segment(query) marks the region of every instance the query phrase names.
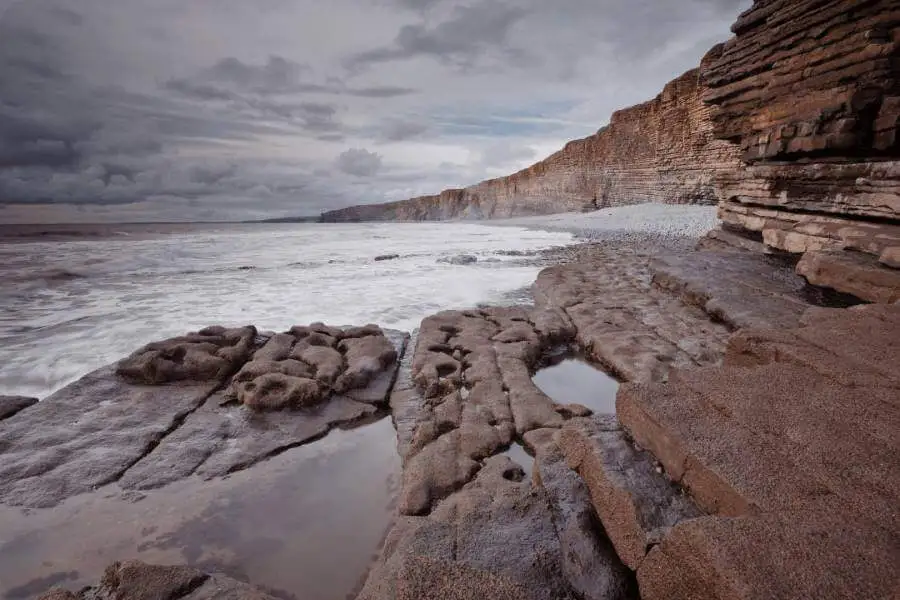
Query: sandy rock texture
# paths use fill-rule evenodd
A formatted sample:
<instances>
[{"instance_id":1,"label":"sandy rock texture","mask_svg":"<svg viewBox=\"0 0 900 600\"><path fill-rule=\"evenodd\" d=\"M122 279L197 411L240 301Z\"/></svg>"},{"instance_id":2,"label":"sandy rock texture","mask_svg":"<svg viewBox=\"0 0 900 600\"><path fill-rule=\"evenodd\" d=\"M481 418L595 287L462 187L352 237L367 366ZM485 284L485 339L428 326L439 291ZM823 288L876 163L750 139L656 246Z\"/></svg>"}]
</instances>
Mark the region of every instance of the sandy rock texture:
<instances>
[{"instance_id":1,"label":"sandy rock texture","mask_svg":"<svg viewBox=\"0 0 900 600\"><path fill-rule=\"evenodd\" d=\"M53 506L64 499L114 483L125 489L157 487L194 474L204 477L221 476L242 469L288 449L319 438L335 426L353 423L374 415L386 401L408 335L371 326L340 329L318 324L269 337L258 334L254 327L235 329L212 327L188 335L150 344L115 365L96 371L33 406L0 422L0 443L4 458L0 471L0 501L6 504L39 507Z\"/></svg>"},{"instance_id":2,"label":"sandy rock texture","mask_svg":"<svg viewBox=\"0 0 900 600\"><path fill-rule=\"evenodd\" d=\"M685 487L700 508L715 516L677 525L658 547L651 551L637 571L643 598L690 598L703 589L709 598L889 597L900 581L897 565L900 448L896 434L900 421L900 306L871 305L848 309L809 309L798 329L743 329L729 341L724 366L677 373L667 384L630 384L623 387L617 399L617 414L630 435L660 461L671 478Z\"/></svg>"},{"instance_id":3,"label":"sandy rock texture","mask_svg":"<svg viewBox=\"0 0 900 600\"><path fill-rule=\"evenodd\" d=\"M38 600L244 600L275 600L275 598L252 586L219 574L208 574L192 568L181 566L160 566L147 564L139 561L127 561L110 565L106 570L99 584L74 593L62 588L55 588L40 596Z\"/></svg>"},{"instance_id":4,"label":"sandy rock texture","mask_svg":"<svg viewBox=\"0 0 900 600\"><path fill-rule=\"evenodd\" d=\"M444 312L424 320L418 332L415 349L404 362L391 398L404 473L398 503L399 516L359 598L365 599L510 597L537 598L625 598L634 590L634 581L595 522L588 492L552 442L554 433L578 412L557 405L534 385L530 374L545 350L574 341L575 329L563 310L516 307ZM536 481L528 481L521 466L500 455L514 440L526 444L536 456Z\"/></svg>"},{"instance_id":5,"label":"sandy rock texture","mask_svg":"<svg viewBox=\"0 0 900 600\"><path fill-rule=\"evenodd\" d=\"M577 342L589 357L628 381L664 381L673 368L716 364L721 358L728 335L728 328L712 321L702 309L686 303L654 285L651 267L656 256L688 259L697 253L676 244L662 244L653 237L647 237L630 244L600 243L582 248L577 259L568 264L551 267L541 272L532 288L537 306L561 311L572 321Z\"/></svg>"}]
</instances>

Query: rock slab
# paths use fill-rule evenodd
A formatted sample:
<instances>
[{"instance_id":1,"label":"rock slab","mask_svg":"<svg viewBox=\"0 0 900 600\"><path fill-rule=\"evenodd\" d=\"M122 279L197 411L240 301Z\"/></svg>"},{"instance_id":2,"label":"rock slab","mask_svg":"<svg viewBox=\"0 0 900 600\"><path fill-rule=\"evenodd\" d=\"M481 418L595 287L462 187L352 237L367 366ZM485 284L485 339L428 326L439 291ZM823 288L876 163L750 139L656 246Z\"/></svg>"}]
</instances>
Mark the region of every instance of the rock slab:
<instances>
[{"instance_id":1,"label":"rock slab","mask_svg":"<svg viewBox=\"0 0 900 600\"><path fill-rule=\"evenodd\" d=\"M869 305L848 309L812 309L804 315L801 327L791 330L744 330L731 340L724 366L679 373L666 384L624 385L617 399L617 413L627 431L662 463L668 474L688 490L697 505L714 516L680 524L648 555L637 572L643 598L689 598L706 588L711 598L815 597L819 592L834 598L889 597L900 583L897 560L900 495L900 447L896 433L900 417L900 306Z\"/></svg>"}]
</instances>

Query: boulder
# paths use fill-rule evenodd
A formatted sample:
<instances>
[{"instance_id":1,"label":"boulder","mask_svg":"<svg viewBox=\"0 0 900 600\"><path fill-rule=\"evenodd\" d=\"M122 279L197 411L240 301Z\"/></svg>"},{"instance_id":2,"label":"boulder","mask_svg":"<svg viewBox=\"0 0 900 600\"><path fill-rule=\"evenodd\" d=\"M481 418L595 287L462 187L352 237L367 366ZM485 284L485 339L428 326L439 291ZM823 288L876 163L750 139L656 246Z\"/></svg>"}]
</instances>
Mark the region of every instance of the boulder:
<instances>
[{"instance_id":1,"label":"boulder","mask_svg":"<svg viewBox=\"0 0 900 600\"><path fill-rule=\"evenodd\" d=\"M246 359L250 353L257 333L255 327L246 327L238 329L226 329L219 327L212 327L188 335L149 344L117 364L116 373L131 382L155 385L179 381L201 381L220 380L234 372Z\"/></svg>"},{"instance_id":2,"label":"boulder","mask_svg":"<svg viewBox=\"0 0 900 600\"><path fill-rule=\"evenodd\" d=\"M38 399L34 398L18 396L0 396L0 420L8 418L25 409L38 403Z\"/></svg>"}]
</instances>

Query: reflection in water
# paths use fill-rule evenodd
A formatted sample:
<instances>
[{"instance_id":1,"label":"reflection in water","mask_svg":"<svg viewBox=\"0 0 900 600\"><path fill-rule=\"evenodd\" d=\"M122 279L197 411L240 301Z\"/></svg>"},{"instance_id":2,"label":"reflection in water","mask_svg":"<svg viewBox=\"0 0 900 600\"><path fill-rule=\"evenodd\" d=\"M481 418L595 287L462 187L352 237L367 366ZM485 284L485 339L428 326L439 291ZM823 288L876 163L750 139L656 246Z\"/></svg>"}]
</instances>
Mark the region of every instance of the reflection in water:
<instances>
[{"instance_id":1,"label":"reflection in water","mask_svg":"<svg viewBox=\"0 0 900 600\"><path fill-rule=\"evenodd\" d=\"M226 478L208 481L192 478L141 494L127 493L125 499L114 485L92 494L77 496L52 509L28 510L0 507L0 597L14 599L32 597L58 581L73 590L97 581L104 567L113 561L134 558L157 564L185 563L248 580L284 598L319 600L343 598L354 591L370 565L390 525L400 468L392 419L387 418L355 430L336 430L317 442L294 449Z\"/></svg>"},{"instance_id":2,"label":"reflection in water","mask_svg":"<svg viewBox=\"0 0 900 600\"><path fill-rule=\"evenodd\" d=\"M514 442L509 449L501 453L522 467L525 473L525 481L531 481L534 464L534 458L529 454L527 452L523 446L517 442Z\"/></svg>"},{"instance_id":3,"label":"reflection in water","mask_svg":"<svg viewBox=\"0 0 900 600\"><path fill-rule=\"evenodd\" d=\"M560 404L580 404L589 408L598 414L615 414L615 399L619 385L618 381L611 376L581 359L564 356L557 359L548 366L538 371L533 378L535 385L556 402Z\"/></svg>"}]
</instances>

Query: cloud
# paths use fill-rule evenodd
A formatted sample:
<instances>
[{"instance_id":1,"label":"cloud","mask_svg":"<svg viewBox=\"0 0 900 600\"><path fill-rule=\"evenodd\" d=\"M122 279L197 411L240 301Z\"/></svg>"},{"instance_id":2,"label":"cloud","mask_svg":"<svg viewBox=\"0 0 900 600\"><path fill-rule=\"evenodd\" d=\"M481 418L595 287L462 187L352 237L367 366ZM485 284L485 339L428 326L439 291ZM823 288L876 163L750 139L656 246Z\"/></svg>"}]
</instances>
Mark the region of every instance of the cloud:
<instances>
[{"instance_id":1,"label":"cloud","mask_svg":"<svg viewBox=\"0 0 900 600\"><path fill-rule=\"evenodd\" d=\"M396 142L410 140L419 137L429 130L429 125L423 121L402 120L392 119L383 125L380 135L383 141L389 141Z\"/></svg>"},{"instance_id":2,"label":"cloud","mask_svg":"<svg viewBox=\"0 0 900 600\"><path fill-rule=\"evenodd\" d=\"M382 157L376 153L370 152L364 149L354 148L341 153L336 160L336 165L339 170L345 173L358 177L372 177L382 168Z\"/></svg>"},{"instance_id":3,"label":"cloud","mask_svg":"<svg viewBox=\"0 0 900 600\"><path fill-rule=\"evenodd\" d=\"M508 143L501 142L492 144L481 150L481 160L487 166L506 166L512 163L518 163L524 161L531 161L536 159L536 153L533 148L515 143Z\"/></svg>"},{"instance_id":4,"label":"cloud","mask_svg":"<svg viewBox=\"0 0 900 600\"><path fill-rule=\"evenodd\" d=\"M258 96L320 94L345 95L366 98L383 98L388 99L417 93L414 88L391 85L377 85L365 87L351 87L339 78L332 76L323 81L315 81L316 75L310 67L279 56L270 56L265 63L257 64L246 63L234 57L221 59L211 66L200 70L189 78L171 78L163 84L165 88L187 97L203 101L208 100L235 101L250 96Z\"/></svg>"},{"instance_id":5,"label":"cloud","mask_svg":"<svg viewBox=\"0 0 900 600\"><path fill-rule=\"evenodd\" d=\"M396 2L399 6L419 11L426 11L440 3L443 0L396 0Z\"/></svg>"},{"instance_id":6,"label":"cloud","mask_svg":"<svg viewBox=\"0 0 900 600\"><path fill-rule=\"evenodd\" d=\"M0 205L5 219L159 220L232 219L309 214L336 206L438 192L515 170L602 126L612 110L651 98L669 79L694 66L713 43L727 39L729 26L749 0L561 0L329 0L274 0L260 4L229 0L178 2L171 0L35 0L0 2L0 140Z\"/></svg>"},{"instance_id":7,"label":"cloud","mask_svg":"<svg viewBox=\"0 0 900 600\"><path fill-rule=\"evenodd\" d=\"M358 68L377 63L407 59L423 56L435 58L443 62L466 68L470 67L488 54L497 53L519 60L527 54L522 50L509 47L507 41L511 28L527 14L526 10L494 0L485 0L478 4L455 7L452 17L431 28L425 24L407 25L401 28L392 44L356 54L347 61L348 66Z\"/></svg>"}]
</instances>

